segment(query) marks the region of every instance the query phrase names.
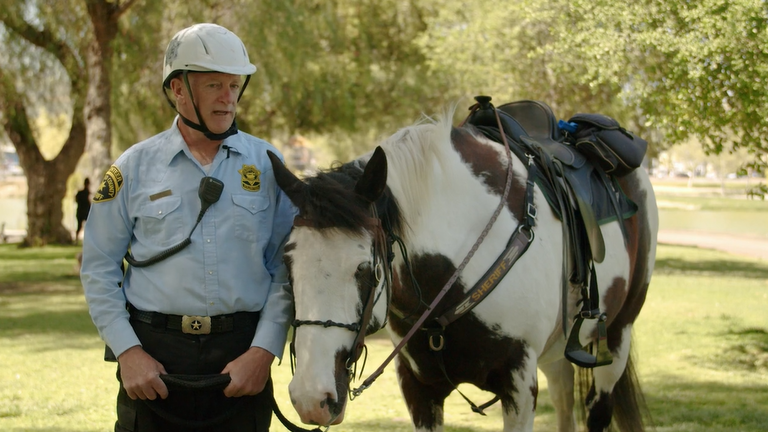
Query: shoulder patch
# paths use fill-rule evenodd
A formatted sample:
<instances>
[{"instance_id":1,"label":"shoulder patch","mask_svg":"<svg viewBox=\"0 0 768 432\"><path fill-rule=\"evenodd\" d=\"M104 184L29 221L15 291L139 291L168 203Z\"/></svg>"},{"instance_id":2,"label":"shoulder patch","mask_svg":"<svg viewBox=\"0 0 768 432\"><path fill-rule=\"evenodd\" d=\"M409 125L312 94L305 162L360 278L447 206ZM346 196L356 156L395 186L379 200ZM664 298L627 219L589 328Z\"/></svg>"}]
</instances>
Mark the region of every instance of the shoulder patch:
<instances>
[{"instance_id":1,"label":"shoulder patch","mask_svg":"<svg viewBox=\"0 0 768 432\"><path fill-rule=\"evenodd\" d=\"M116 197L123 184L123 177L118 167L112 165L106 173L99 188L94 195L92 201L95 203L109 201Z\"/></svg>"}]
</instances>

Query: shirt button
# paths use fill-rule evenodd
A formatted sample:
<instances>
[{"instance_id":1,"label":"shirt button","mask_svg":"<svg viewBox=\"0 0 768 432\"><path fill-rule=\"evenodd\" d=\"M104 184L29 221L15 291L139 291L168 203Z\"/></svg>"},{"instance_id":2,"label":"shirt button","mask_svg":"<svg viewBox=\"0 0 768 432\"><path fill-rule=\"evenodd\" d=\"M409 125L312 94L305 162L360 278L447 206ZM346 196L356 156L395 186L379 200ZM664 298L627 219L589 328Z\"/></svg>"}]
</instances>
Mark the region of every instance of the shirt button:
<instances>
[{"instance_id":1,"label":"shirt button","mask_svg":"<svg viewBox=\"0 0 768 432\"><path fill-rule=\"evenodd\" d=\"M162 211L158 211L158 214L162 214Z\"/></svg>"},{"instance_id":2,"label":"shirt button","mask_svg":"<svg viewBox=\"0 0 768 432\"><path fill-rule=\"evenodd\" d=\"M216 304L213 302L208 303L212 306Z\"/></svg>"},{"instance_id":3,"label":"shirt button","mask_svg":"<svg viewBox=\"0 0 768 432\"><path fill-rule=\"evenodd\" d=\"M213 271L211 271L207 272L211 275L213 274Z\"/></svg>"},{"instance_id":4,"label":"shirt button","mask_svg":"<svg viewBox=\"0 0 768 432\"><path fill-rule=\"evenodd\" d=\"M207 242L209 243L212 241L209 239L207 239Z\"/></svg>"}]
</instances>

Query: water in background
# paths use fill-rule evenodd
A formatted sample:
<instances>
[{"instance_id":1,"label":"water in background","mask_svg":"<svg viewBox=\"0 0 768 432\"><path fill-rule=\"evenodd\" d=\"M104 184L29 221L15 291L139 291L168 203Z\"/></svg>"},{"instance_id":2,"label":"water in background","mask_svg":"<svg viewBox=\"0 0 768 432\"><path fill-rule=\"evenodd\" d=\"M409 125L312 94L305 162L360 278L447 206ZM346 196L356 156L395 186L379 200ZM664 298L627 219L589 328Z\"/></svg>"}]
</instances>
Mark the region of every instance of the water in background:
<instances>
[{"instance_id":1,"label":"water in background","mask_svg":"<svg viewBox=\"0 0 768 432\"><path fill-rule=\"evenodd\" d=\"M0 197L0 225L5 222L5 228L12 230L27 230L27 218L26 197ZM74 200L65 198L63 201L63 206L62 210L64 215L63 226L73 232L76 227L76 215L75 217L76 205Z\"/></svg>"},{"instance_id":2,"label":"water in background","mask_svg":"<svg viewBox=\"0 0 768 432\"><path fill-rule=\"evenodd\" d=\"M768 238L768 221L764 212L739 211L735 210L725 211L705 211L693 209L670 208L660 205L659 214L660 229L687 230L739 235L747 235ZM0 224L5 223L5 228L12 230L23 230L27 229L26 196L14 196L12 197L0 197ZM62 201L64 217L63 225L73 233L76 227L76 205L73 198L67 197Z\"/></svg>"}]
</instances>

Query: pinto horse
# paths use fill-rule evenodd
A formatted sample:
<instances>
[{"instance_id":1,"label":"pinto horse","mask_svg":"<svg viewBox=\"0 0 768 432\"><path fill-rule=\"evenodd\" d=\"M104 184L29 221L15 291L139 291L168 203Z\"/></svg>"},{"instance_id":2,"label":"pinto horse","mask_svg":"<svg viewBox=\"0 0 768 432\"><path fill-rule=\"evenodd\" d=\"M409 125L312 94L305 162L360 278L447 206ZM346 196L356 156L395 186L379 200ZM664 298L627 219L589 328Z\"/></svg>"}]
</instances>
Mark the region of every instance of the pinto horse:
<instances>
[{"instance_id":1,"label":"pinto horse","mask_svg":"<svg viewBox=\"0 0 768 432\"><path fill-rule=\"evenodd\" d=\"M537 369L546 375L560 432L576 431L575 368L563 355L566 346L565 325L570 331L581 297L576 289L567 290L563 301L564 243L560 220L551 209L538 185L532 187L533 204L538 210L529 246L492 292L472 310L442 330L438 342L425 331L410 331L420 316L428 316L427 323L461 301L505 249L510 236L527 216L523 209L527 191L528 165L471 127L452 127L452 111L435 120L428 119L401 130L382 142L373 152L301 180L288 171L275 155L269 154L278 184L300 211L284 251L295 298L294 376L289 386L290 399L304 424L328 425L341 423L348 400L363 390L350 391L364 336L385 326L395 346L410 332L412 336L394 358L399 382L415 431L442 431L444 399L463 382L495 394L501 402L505 431L532 431L538 392ZM645 298L654 264L658 218L654 194L647 174L641 168L618 180L625 194L639 207L635 215L623 220L623 230L615 220L601 226L606 251L604 260L594 266L600 289L599 307L607 315L607 346L614 359L611 364L593 369L584 388L587 428L590 432L607 430L612 420L623 431L643 431L642 398L630 357L631 331ZM597 337L595 320L586 320L578 334L584 346ZM446 286L445 295L434 308L431 303ZM563 320L563 303L568 306L568 318Z\"/></svg>"}]
</instances>

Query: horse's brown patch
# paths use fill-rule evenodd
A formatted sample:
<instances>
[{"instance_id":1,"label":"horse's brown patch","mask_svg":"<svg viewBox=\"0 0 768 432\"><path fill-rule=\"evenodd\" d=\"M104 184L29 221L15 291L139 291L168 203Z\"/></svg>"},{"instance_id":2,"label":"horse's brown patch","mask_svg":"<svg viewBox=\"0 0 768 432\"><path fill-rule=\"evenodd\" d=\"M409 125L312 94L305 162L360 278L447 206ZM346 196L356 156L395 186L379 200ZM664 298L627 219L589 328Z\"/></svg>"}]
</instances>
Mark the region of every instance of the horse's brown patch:
<instances>
[{"instance_id":1,"label":"horse's brown patch","mask_svg":"<svg viewBox=\"0 0 768 432\"><path fill-rule=\"evenodd\" d=\"M632 200L640 205L637 213L623 222L627 237L626 245L629 262L629 279L616 278L605 293L604 300L609 319L608 336L608 343L609 349L614 350L622 343L623 335L623 329L635 321L644 303L649 283L647 279L651 241L650 228L647 224L647 209L642 205L646 200L646 191L640 188L635 176L630 175L619 179L619 183L626 195Z\"/></svg>"},{"instance_id":2,"label":"horse's brown patch","mask_svg":"<svg viewBox=\"0 0 768 432\"><path fill-rule=\"evenodd\" d=\"M616 277L605 291L604 300L604 311L608 317L608 325L612 328L623 328L626 324L625 320L620 313L627 297L626 282L625 278ZM614 350L621 344L623 332L619 331L608 331L608 345L609 349ZM597 338L597 328L592 336Z\"/></svg>"},{"instance_id":3,"label":"horse's brown patch","mask_svg":"<svg viewBox=\"0 0 768 432\"><path fill-rule=\"evenodd\" d=\"M487 327L470 312L445 328L444 333L445 347L441 353L446 373L452 383L468 382L481 389L500 395L504 408L518 410L518 404L510 396L517 390L511 378L514 371L522 369L528 360L525 341L500 335L497 329ZM412 281L406 268L400 267L397 273L404 276L398 281L402 288L393 293L393 304L398 311L411 315L403 319L391 313L389 318L392 329L401 337L405 335L446 283L456 268L446 256L435 254L423 254L411 256ZM419 366L418 378L411 370L405 359L401 358L400 373L404 377L403 392L407 401L413 401L420 405L426 400L441 401L454 387L446 378L438 362L438 354L430 350L427 331L418 331L409 341L406 346L409 355ZM439 327L433 320L464 298L464 286L460 277L427 320L424 328ZM420 413L424 422L432 421L433 412ZM417 427L429 427L433 425L417 423ZM473 401L479 405L484 401Z\"/></svg>"},{"instance_id":4,"label":"horse's brown patch","mask_svg":"<svg viewBox=\"0 0 768 432\"><path fill-rule=\"evenodd\" d=\"M486 186L495 194L501 197L505 189L507 178L507 168L502 164L498 154L493 148L483 144L466 128L453 128L451 135L453 146L464 162L468 164L474 176L481 179ZM509 210L519 222L524 217L525 183L513 176L507 200L507 206Z\"/></svg>"}]
</instances>

